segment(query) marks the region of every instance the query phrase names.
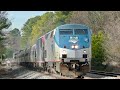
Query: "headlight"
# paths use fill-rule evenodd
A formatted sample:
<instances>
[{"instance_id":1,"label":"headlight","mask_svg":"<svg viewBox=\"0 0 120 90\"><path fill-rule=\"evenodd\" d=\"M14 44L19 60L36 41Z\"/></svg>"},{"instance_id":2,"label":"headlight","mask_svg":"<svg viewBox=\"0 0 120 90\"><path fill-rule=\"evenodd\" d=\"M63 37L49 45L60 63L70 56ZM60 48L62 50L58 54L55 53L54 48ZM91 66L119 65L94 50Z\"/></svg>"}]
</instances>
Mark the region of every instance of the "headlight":
<instances>
[{"instance_id":1,"label":"headlight","mask_svg":"<svg viewBox=\"0 0 120 90\"><path fill-rule=\"evenodd\" d=\"M71 48L74 49L72 48L78 49L78 45L72 45Z\"/></svg>"},{"instance_id":2,"label":"headlight","mask_svg":"<svg viewBox=\"0 0 120 90\"><path fill-rule=\"evenodd\" d=\"M86 50L84 50L83 53L86 54Z\"/></svg>"},{"instance_id":3,"label":"headlight","mask_svg":"<svg viewBox=\"0 0 120 90\"><path fill-rule=\"evenodd\" d=\"M78 45L75 45L76 50L78 47Z\"/></svg>"},{"instance_id":4,"label":"headlight","mask_svg":"<svg viewBox=\"0 0 120 90\"><path fill-rule=\"evenodd\" d=\"M71 48L74 48L74 45L72 45Z\"/></svg>"}]
</instances>

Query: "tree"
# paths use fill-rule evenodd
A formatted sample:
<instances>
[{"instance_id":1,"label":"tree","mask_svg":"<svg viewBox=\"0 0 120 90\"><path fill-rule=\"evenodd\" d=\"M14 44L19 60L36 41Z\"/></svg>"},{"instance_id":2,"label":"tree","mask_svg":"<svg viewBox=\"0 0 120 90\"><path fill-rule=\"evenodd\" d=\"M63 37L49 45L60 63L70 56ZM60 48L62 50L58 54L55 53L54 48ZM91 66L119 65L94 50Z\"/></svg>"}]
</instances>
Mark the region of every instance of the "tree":
<instances>
[{"instance_id":1,"label":"tree","mask_svg":"<svg viewBox=\"0 0 120 90\"><path fill-rule=\"evenodd\" d=\"M119 67L120 65L120 11L106 11L108 12L104 12L105 18L106 16L105 20L105 24L104 28L105 34L106 34L108 39L105 41L105 49L107 53L107 59L108 57L107 61L108 63L113 65L112 62L116 62L118 64L113 66L115 67Z\"/></svg>"},{"instance_id":2,"label":"tree","mask_svg":"<svg viewBox=\"0 0 120 90\"><path fill-rule=\"evenodd\" d=\"M54 29L55 25L54 23L55 21L55 17L53 16L55 16L53 12L48 12L46 13L41 16L40 15L41 19L37 21L35 25L32 27L31 40L32 40L31 45L32 45L36 42L37 38L43 35L49 31Z\"/></svg>"},{"instance_id":3,"label":"tree","mask_svg":"<svg viewBox=\"0 0 120 90\"><path fill-rule=\"evenodd\" d=\"M14 29L10 31L9 39L8 39L10 43L10 47L11 46L10 48L14 51L13 52L21 50L20 49L20 45L21 35L19 29L15 28Z\"/></svg>"},{"instance_id":4,"label":"tree","mask_svg":"<svg viewBox=\"0 0 120 90\"><path fill-rule=\"evenodd\" d=\"M6 14L8 14L4 11L0 11L0 30L9 28L9 26L11 25L11 21L10 23L7 17L6 19Z\"/></svg>"},{"instance_id":5,"label":"tree","mask_svg":"<svg viewBox=\"0 0 120 90\"><path fill-rule=\"evenodd\" d=\"M92 39L92 65L96 67L93 68L97 69L101 69L101 65L103 68L102 64L106 59L106 53L104 45L105 37L103 32L101 31L99 31L98 34L93 34Z\"/></svg>"},{"instance_id":6,"label":"tree","mask_svg":"<svg viewBox=\"0 0 120 90\"><path fill-rule=\"evenodd\" d=\"M11 36L18 37L16 36L20 36L20 32L19 29L15 28L11 31L10 32Z\"/></svg>"},{"instance_id":7,"label":"tree","mask_svg":"<svg viewBox=\"0 0 120 90\"><path fill-rule=\"evenodd\" d=\"M3 35L4 35L2 32L3 28L4 29L10 28L8 27L12 24L11 23L6 16L7 14L7 12L5 11L0 11L0 55L3 55L5 52L4 39Z\"/></svg>"},{"instance_id":8,"label":"tree","mask_svg":"<svg viewBox=\"0 0 120 90\"><path fill-rule=\"evenodd\" d=\"M5 41L6 45L6 49L5 52L4 52L7 58L12 58L13 54L15 51L19 51L20 49L20 39L21 37L19 29L15 28L13 30L9 31L9 34L8 32L7 37Z\"/></svg>"},{"instance_id":9,"label":"tree","mask_svg":"<svg viewBox=\"0 0 120 90\"><path fill-rule=\"evenodd\" d=\"M67 20L68 17L69 19L69 13L70 15L71 11L56 11L55 14L55 19L56 17L55 22L56 27L60 25L65 24Z\"/></svg>"},{"instance_id":10,"label":"tree","mask_svg":"<svg viewBox=\"0 0 120 90\"><path fill-rule=\"evenodd\" d=\"M13 56L14 51L13 50L12 48L7 48L5 53L7 58L12 58Z\"/></svg>"},{"instance_id":11,"label":"tree","mask_svg":"<svg viewBox=\"0 0 120 90\"><path fill-rule=\"evenodd\" d=\"M20 48L26 48L26 44L29 43L31 35L32 29L32 28L36 23L37 21L41 19L41 17L40 16L36 16L36 17L31 18L26 21L28 22L26 22L21 30L22 32L22 36L21 41L22 47Z\"/></svg>"}]
</instances>

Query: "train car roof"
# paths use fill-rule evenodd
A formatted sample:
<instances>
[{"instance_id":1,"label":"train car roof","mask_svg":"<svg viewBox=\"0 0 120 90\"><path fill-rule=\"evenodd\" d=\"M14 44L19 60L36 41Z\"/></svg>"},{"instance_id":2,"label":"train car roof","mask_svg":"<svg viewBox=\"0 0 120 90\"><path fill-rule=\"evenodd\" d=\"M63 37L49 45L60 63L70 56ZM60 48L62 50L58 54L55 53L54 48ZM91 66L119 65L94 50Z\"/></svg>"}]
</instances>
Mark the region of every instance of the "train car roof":
<instances>
[{"instance_id":1,"label":"train car roof","mask_svg":"<svg viewBox=\"0 0 120 90\"><path fill-rule=\"evenodd\" d=\"M51 33L54 29L50 31L39 37L37 40L41 38L45 35Z\"/></svg>"},{"instance_id":2,"label":"train car roof","mask_svg":"<svg viewBox=\"0 0 120 90\"><path fill-rule=\"evenodd\" d=\"M63 28L73 28L73 26L77 26L76 27L77 28L81 27L82 29L82 27L86 28L84 27L88 28L90 27L84 24L63 24L65 25L61 25L55 28L58 28L56 29ZM75 27L74 27L74 28L75 28Z\"/></svg>"}]
</instances>

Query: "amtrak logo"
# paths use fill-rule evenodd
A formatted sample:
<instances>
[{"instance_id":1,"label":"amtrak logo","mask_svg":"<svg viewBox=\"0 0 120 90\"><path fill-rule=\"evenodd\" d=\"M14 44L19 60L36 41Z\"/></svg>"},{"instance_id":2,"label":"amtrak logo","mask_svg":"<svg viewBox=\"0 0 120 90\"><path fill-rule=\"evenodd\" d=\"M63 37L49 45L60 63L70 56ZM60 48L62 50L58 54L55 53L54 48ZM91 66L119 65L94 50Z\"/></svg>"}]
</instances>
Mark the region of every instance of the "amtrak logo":
<instances>
[{"instance_id":1,"label":"amtrak logo","mask_svg":"<svg viewBox=\"0 0 120 90\"><path fill-rule=\"evenodd\" d=\"M69 43L70 42L74 43L78 42L78 37L70 37Z\"/></svg>"}]
</instances>

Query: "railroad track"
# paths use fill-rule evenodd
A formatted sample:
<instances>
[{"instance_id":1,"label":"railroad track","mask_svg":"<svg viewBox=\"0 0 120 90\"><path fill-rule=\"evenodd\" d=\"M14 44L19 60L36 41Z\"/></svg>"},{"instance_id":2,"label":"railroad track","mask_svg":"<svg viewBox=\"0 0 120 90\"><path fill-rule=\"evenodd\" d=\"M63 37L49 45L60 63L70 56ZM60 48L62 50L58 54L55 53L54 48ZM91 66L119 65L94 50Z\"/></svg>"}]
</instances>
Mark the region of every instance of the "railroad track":
<instances>
[{"instance_id":1,"label":"railroad track","mask_svg":"<svg viewBox=\"0 0 120 90\"><path fill-rule=\"evenodd\" d=\"M17 77L14 79L67 79L69 77L63 77L59 75L55 74L47 74L33 71L31 71L25 74Z\"/></svg>"},{"instance_id":2,"label":"railroad track","mask_svg":"<svg viewBox=\"0 0 120 90\"><path fill-rule=\"evenodd\" d=\"M61 76L58 74L52 74L51 72L51 74L47 72L42 71L38 71L34 69L30 69L23 67L20 66L20 67L14 69L10 72L5 75L1 75L0 78L1 79L72 79L68 77Z\"/></svg>"},{"instance_id":3,"label":"railroad track","mask_svg":"<svg viewBox=\"0 0 120 90\"><path fill-rule=\"evenodd\" d=\"M108 72L102 71L92 70L89 72L87 73L100 75L106 76L108 76L115 77L120 76L120 73Z\"/></svg>"}]
</instances>

